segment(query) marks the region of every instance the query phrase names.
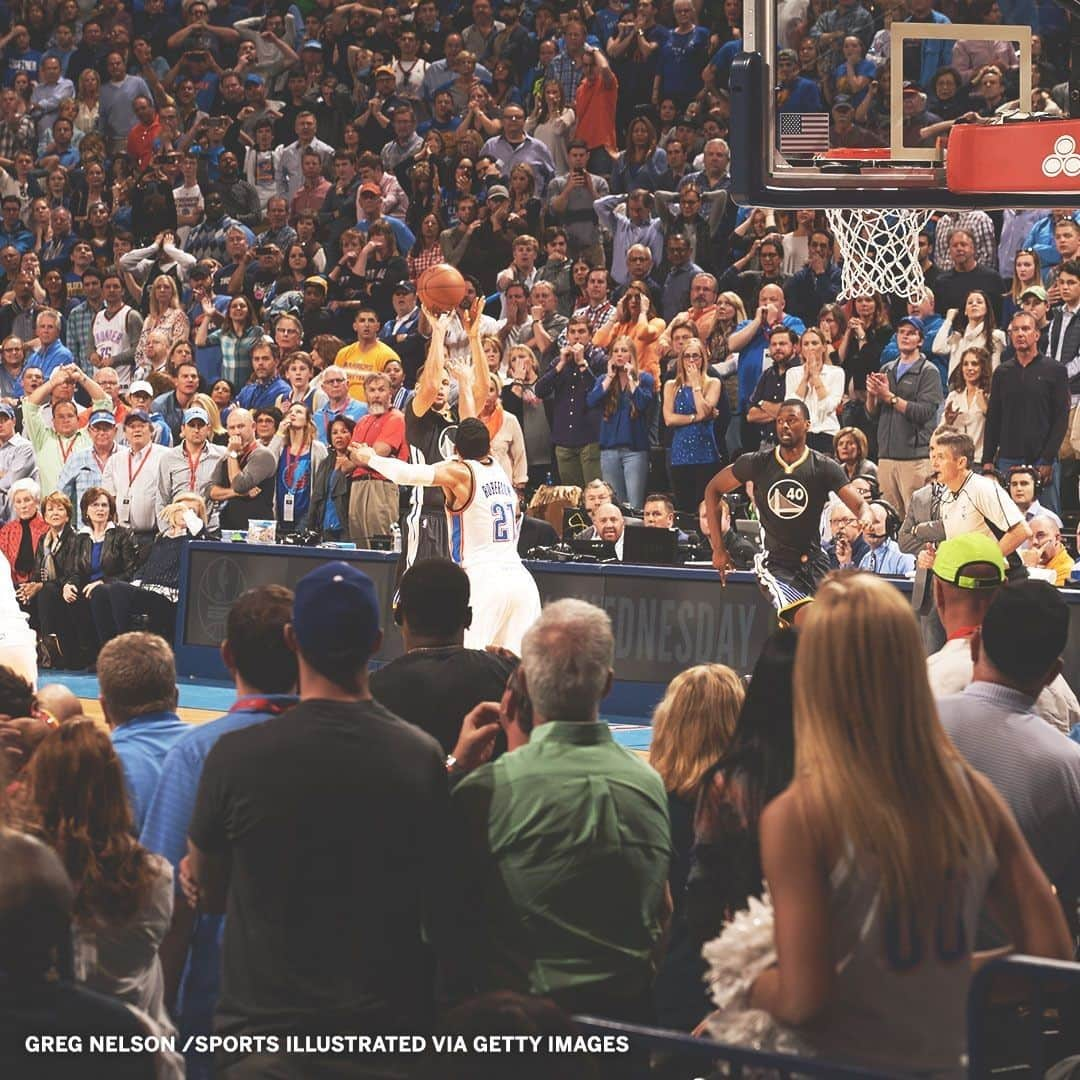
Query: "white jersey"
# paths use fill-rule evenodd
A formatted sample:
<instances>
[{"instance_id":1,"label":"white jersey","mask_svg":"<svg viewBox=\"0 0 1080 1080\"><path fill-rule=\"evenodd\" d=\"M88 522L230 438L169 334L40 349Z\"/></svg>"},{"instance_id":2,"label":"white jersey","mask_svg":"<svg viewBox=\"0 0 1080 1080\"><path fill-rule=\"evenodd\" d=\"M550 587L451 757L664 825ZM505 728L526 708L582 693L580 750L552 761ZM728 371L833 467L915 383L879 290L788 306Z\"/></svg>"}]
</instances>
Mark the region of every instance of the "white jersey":
<instances>
[{"instance_id":1,"label":"white jersey","mask_svg":"<svg viewBox=\"0 0 1080 1080\"><path fill-rule=\"evenodd\" d=\"M467 503L458 510L447 509L450 554L454 561L466 568L480 564L521 565L517 549L518 532L516 511L518 496L501 466L490 461L465 461L473 476L472 494Z\"/></svg>"},{"instance_id":2,"label":"white jersey","mask_svg":"<svg viewBox=\"0 0 1080 1080\"><path fill-rule=\"evenodd\" d=\"M125 303L113 317L108 316L107 310L104 306L93 319L92 332L95 349L104 360L123 354L132 357L137 343L130 340L127 330L127 318L132 309ZM125 390L132 380L133 372L133 363L130 358L127 363L116 368L121 390Z\"/></svg>"}]
</instances>

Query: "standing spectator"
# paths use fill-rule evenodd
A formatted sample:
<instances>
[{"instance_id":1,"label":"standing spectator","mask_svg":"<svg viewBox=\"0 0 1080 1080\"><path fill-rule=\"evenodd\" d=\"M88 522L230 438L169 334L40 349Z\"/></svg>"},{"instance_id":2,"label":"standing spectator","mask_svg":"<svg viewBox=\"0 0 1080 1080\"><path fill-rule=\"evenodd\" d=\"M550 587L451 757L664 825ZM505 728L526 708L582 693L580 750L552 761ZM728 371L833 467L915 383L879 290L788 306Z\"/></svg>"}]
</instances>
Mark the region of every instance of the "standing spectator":
<instances>
[{"instance_id":1,"label":"standing spectator","mask_svg":"<svg viewBox=\"0 0 1080 1080\"><path fill-rule=\"evenodd\" d=\"M177 685L173 652L165 640L153 634L137 632L122 634L105 645L98 656L97 671L102 709L112 733L113 743L122 766L135 829L140 830L157 783L165 756L169 749L189 728L176 714Z\"/></svg>"},{"instance_id":2,"label":"standing spectator","mask_svg":"<svg viewBox=\"0 0 1080 1080\"><path fill-rule=\"evenodd\" d=\"M818 941L820 948L796 950L754 980L749 1001L782 1023L797 1025L821 1056L895 1073L960 1069L964 1043L964 1010L980 910L987 899L1006 914L1011 942L1024 952L1055 957L1069 955L1068 933L1057 902L1008 811L987 780L964 763L940 727L925 674L922 646L907 599L889 584L868 574L835 578L820 589L801 629L795 668L795 726L800 768L794 783L763 812L760 829L762 862L773 903L777 940ZM930 942L943 930L942 905L949 905L957 959L927 947L916 957L915 941ZM890 965L881 960L891 917L912 929ZM869 662L859 643L885 634L895 646L868 654L876 673L854 678L854 665ZM851 739L851 725L874 725L874 738ZM851 658L838 678L834 671L837 654ZM807 990L793 999L785 990L795 985ZM859 790L875 791L872 800L857 796ZM834 956L850 958L838 971ZM839 895L849 896L851 905L838 905Z\"/></svg>"},{"instance_id":3,"label":"standing spectator","mask_svg":"<svg viewBox=\"0 0 1080 1080\"><path fill-rule=\"evenodd\" d=\"M950 308L935 336L931 347L934 354L947 357L947 375L951 377L965 355L972 349L984 350L990 355L991 367L997 368L1006 345L1005 334L997 328L991 298L980 290L972 290L964 299L962 318L958 308ZM1076 283L1080 293L1080 278Z\"/></svg>"},{"instance_id":4,"label":"standing spectator","mask_svg":"<svg viewBox=\"0 0 1080 1080\"><path fill-rule=\"evenodd\" d=\"M136 350L141 338L143 319L140 313L125 302L125 286L119 270L111 269L102 276L102 290L104 305L95 316L92 326L94 349L90 357L93 367L108 366L116 369L122 390L126 390L133 378ZM175 282L171 282L175 299Z\"/></svg>"},{"instance_id":5,"label":"standing spectator","mask_svg":"<svg viewBox=\"0 0 1080 1080\"><path fill-rule=\"evenodd\" d=\"M986 418L989 409L988 396L992 376L990 356L985 349L973 348L965 351L949 379L949 393L945 402L944 423L971 437L974 449L973 463L983 461L983 442Z\"/></svg>"},{"instance_id":6,"label":"standing spectator","mask_svg":"<svg viewBox=\"0 0 1080 1080\"><path fill-rule=\"evenodd\" d=\"M453 789L453 805L459 829L466 893L459 931L480 988L547 994L569 1012L588 1012L625 1021L644 1021L651 1016L652 951L672 911L666 876L672 851L664 785L653 771L617 748L597 713L611 682L614 642L609 616L599 609L573 598L549 604L524 638L522 666L509 754L472 772ZM569 839L588 820L594 840L585 848ZM636 837L633 846L617 841L628 834Z\"/></svg>"},{"instance_id":7,"label":"standing spectator","mask_svg":"<svg viewBox=\"0 0 1080 1080\"><path fill-rule=\"evenodd\" d=\"M556 176L548 187L548 219L555 221L565 230L567 254L573 257L583 255L597 265L603 262L603 249L597 244L598 202L608 196L609 186L606 179L589 171L587 167L589 154L587 144L575 138L566 151L568 167L566 172ZM626 253L623 249L624 267Z\"/></svg>"},{"instance_id":8,"label":"standing spectator","mask_svg":"<svg viewBox=\"0 0 1080 1080\"><path fill-rule=\"evenodd\" d=\"M444 891L453 880L446 831L449 810L444 755L436 741L373 701L368 682L368 660L380 645L379 604L372 581L352 565L331 561L298 582L285 642L297 654L301 703L258 724L222 735L206 756L189 830L190 871L204 912L230 912L218 1024L228 1004L230 1030L241 1033L294 1031L305 1016L318 1015L337 1030L370 1032L426 1030L433 1012L433 984L423 930L438 949L454 933L456 910ZM218 1055L217 1068L235 1063L257 1075L274 1066L278 1055L243 1051ZM291 917L300 898L308 917ZM305 970L292 963L295 956L308 957ZM311 888L317 881L339 883L332 888ZM379 828L360 825L378 816Z\"/></svg>"},{"instance_id":9,"label":"standing spectator","mask_svg":"<svg viewBox=\"0 0 1080 1080\"><path fill-rule=\"evenodd\" d=\"M226 715L207 723L192 725L167 753L139 838L144 847L166 858L178 877L181 861L187 852L187 834L205 760L211 749L224 734L256 725L282 713L294 704L297 676L296 657L285 644L285 626L291 620L292 592L277 584L248 589L229 607L222 646L222 659L234 682L237 698ZM211 1033L213 1010L220 992L220 938L223 920L218 915L196 914L184 902L176 903L170 939L184 942L183 950L172 950L167 956L171 966L165 972L168 985L176 985L182 968L186 971L173 1012L184 1035ZM212 1055L188 1051L188 1076L208 1075Z\"/></svg>"},{"instance_id":10,"label":"standing spectator","mask_svg":"<svg viewBox=\"0 0 1080 1080\"><path fill-rule=\"evenodd\" d=\"M149 415L144 411L132 409L124 417L123 426L125 443L109 459L102 473L102 486L116 497L118 522L132 529L141 553L146 554L157 531L155 504L159 460L166 448L153 441L153 428Z\"/></svg>"},{"instance_id":11,"label":"standing spectator","mask_svg":"<svg viewBox=\"0 0 1080 1080\"><path fill-rule=\"evenodd\" d=\"M809 33L810 38L816 41L821 55L828 53L830 66L834 68L843 62L843 42L849 35L858 38L864 51L869 49L875 28L873 16L855 0L839 0L836 7L828 9L814 21Z\"/></svg>"},{"instance_id":12,"label":"standing spectator","mask_svg":"<svg viewBox=\"0 0 1080 1080\"><path fill-rule=\"evenodd\" d=\"M295 121L296 141L284 147L281 153L281 167L285 188L282 193L290 202L299 189L303 181L302 161L303 151L313 150L319 155L324 167L328 166L334 154L334 148L316 138L317 122L315 114L305 109L297 115Z\"/></svg>"},{"instance_id":13,"label":"standing spectator","mask_svg":"<svg viewBox=\"0 0 1080 1080\"><path fill-rule=\"evenodd\" d=\"M912 81L921 87L932 87L936 72L951 65L954 40L933 38L919 39L917 34L907 42L902 62L902 69L899 64L894 66L894 77L906 81ZM908 17L902 21L909 23L925 23L935 25L949 24L951 20L945 15L933 9L933 0L907 0Z\"/></svg>"},{"instance_id":14,"label":"standing spectator","mask_svg":"<svg viewBox=\"0 0 1080 1080\"><path fill-rule=\"evenodd\" d=\"M713 422L722 388L720 380L707 375L705 350L700 340L693 338L688 341L676 360L675 377L663 385L663 418L666 425L673 430L670 465L670 474L676 505L680 511L691 512L701 503L707 483L719 469L720 459Z\"/></svg>"},{"instance_id":15,"label":"standing spectator","mask_svg":"<svg viewBox=\"0 0 1080 1080\"><path fill-rule=\"evenodd\" d=\"M100 88L100 106L99 129L106 140L108 150L113 154L125 154L127 147L128 135L140 122L134 107L136 98L141 97L152 103L154 99L149 88L141 77L127 74L126 60L122 52L115 50L107 54L105 61L108 78Z\"/></svg>"},{"instance_id":16,"label":"standing spectator","mask_svg":"<svg viewBox=\"0 0 1080 1080\"><path fill-rule=\"evenodd\" d=\"M669 321L689 307L691 282L704 271L691 257L691 246L687 236L673 231L667 238L665 247L666 261L659 269L658 277L661 281L661 315Z\"/></svg>"},{"instance_id":17,"label":"standing spectator","mask_svg":"<svg viewBox=\"0 0 1080 1080\"><path fill-rule=\"evenodd\" d=\"M246 530L251 519L265 520L273 518L275 455L256 440L253 415L247 408L239 405L230 409L227 421L228 442L225 455L218 465L210 492L212 500L221 503L219 520L221 529Z\"/></svg>"},{"instance_id":18,"label":"standing spectator","mask_svg":"<svg viewBox=\"0 0 1080 1080\"><path fill-rule=\"evenodd\" d=\"M600 406L589 408L587 404L588 395L606 368L606 353L591 345L588 323L583 316L573 315L566 327L566 345L559 348L556 356L537 381L534 391L538 398L552 398L552 437L561 484L582 487L601 476L599 437L602 414ZM548 292L554 297L553 290L546 286Z\"/></svg>"},{"instance_id":19,"label":"standing spectator","mask_svg":"<svg viewBox=\"0 0 1080 1080\"><path fill-rule=\"evenodd\" d=\"M700 76L709 58L709 30L696 24L693 0L675 0L672 5L675 27L661 43L657 53L657 67L652 90L652 104L657 107L662 99L671 98L679 111L685 110L700 90L701 83Z\"/></svg>"},{"instance_id":20,"label":"standing spectator","mask_svg":"<svg viewBox=\"0 0 1080 1080\"><path fill-rule=\"evenodd\" d=\"M867 414L877 419L879 481L882 494L902 515L913 492L928 482L932 471L929 458L931 437L943 397L941 381L936 369L923 354L924 326L918 316L907 316L898 321L896 335L899 351L897 359L886 364L882 371L867 375Z\"/></svg>"},{"instance_id":21,"label":"standing spectator","mask_svg":"<svg viewBox=\"0 0 1080 1080\"><path fill-rule=\"evenodd\" d=\"M413 105L406 103L394 107L392 115L393 139L384 145L380 153L381 162L384 170L392 175L403 163L414 159L423 145L423 141L416 131L416 114Z\"/></svg>"},{"instance_id":22,"label":"standing spectator","mask_svg":"<svg viewBox=\"0 0 1080 1080\"><path fill-rule=\"evenodd\" d=\"M1043 486L1041 500L1046 508L1060 514L1060 469L1058 453L1066 431L1070 401L1066 368L1037 352L1037 331L1034 318L1025 311L1014 314L1008 332L1015 355L999 367L992 377L983 453L983 471L1005 473L1014 465L1031 464L1037 468Z\"/></svg>"},{"instance_id":23,"label":"standing spectator","mask_svg":"<svg viewBox=\"0 0 1080 1080\"><path fill-rule=\"evenodd\" d=\"M613 244L611 264L611 276L620 285L625 285L629 279L627 256L630 246L641 244L648 248L652 257L654 266L659 266L664 256L664 232L662 222L653 213L654 198L651 192L644 190L635 190L627 196L609 195L598 199L594 204L598 222L613 233ZM618 211L617 206L625 202L625 212Z\"/></svg>"},{"instance_id":24,"label":"standing spectator","mask_svg":"<svg viewBox=\"0 0 1080 1080\"><path fill-rule=\"evenodd\" d=\"M935 280L936 310L942 314L952 309L963 310L967 296L974 291L981 291L990 298L995 318L1000 322L1004 291L1004 281L992 265L977 264L974 237L970 230L956 226L949 235L949 251L953 265L952 269L939 274Z\"/></svg>"},{"instance_id":25,"label":"standing spectator","mask_svg":"<svg viewBox=\"0 0 1080 1080\"><path fill-rule=\"evenodd\" d=\"M790 277L783 286L787 302L787 309L807 325L813 325L821 308L836 301L841 289L841 272L833 257L835 248L834 237L826 230L813 230L810 235L808 245L808 260L805 266Z\"/></svg>"},{"instance_id":26,"label":"standing spectator","mask_svg":"<svg viewBox=\"0 0 1080 1080\"><path fill-rule=\"evenodd\" d=\"M797 399L805 403L811 418L806 443L814 450L829 455L833 453L833 439L839 428L837 411L844 394L844 369L828 362L828 349L823 332L815 327L809 327L800 338L800 364L786 370L783 400Z\"/></svg>"},{"instance_id":27,"label":"standing spectator","mask_svg":"<svg viewBox=\"0 0 1080 1080\"><path fill-rule=\"evenodd\" d=\"M15 408L9 404L0 402L0 524L11 521L14 513L10 500L12 486L19 481L28 478L37 483L38 479L38 468L33 447L29 439L15 432Z\"/></svg>"},{"instance_id":28,"label":"standing spectator","mask_svg":"<svg viewBox=\"0 0 1080 1080\"><path fill-rule=\"evenodd\" d=\"M157 477L156 515L159 529L164 532L174 524L165 516L166 510L173 506L177 499L185 493L193 493L209 503L210 490L219 464L226 452L223 448L208 442L212 433L209 427L209 418L206 410L198 406L190 406L183 411L179 445L170 448L160 456ZM211 522L216 529L216 507Z\"/></svg>"},{"instance_id":29,"label":"standing spectator","mask_svg":"<svg viewBox=\"0 0 1080 1080\"><path fill-rule=\"evenodd\" d=\"M525 112L521 105L509 104L502 108L502 134L487 139L481 150L481 156L491 156L500 163L501 174L508 176L515 165L522 163L530 165L536 179L537 194L542 196L549 182L556 172L550 149L542 142L525 132Z\"/></svg>"}]
</instances>

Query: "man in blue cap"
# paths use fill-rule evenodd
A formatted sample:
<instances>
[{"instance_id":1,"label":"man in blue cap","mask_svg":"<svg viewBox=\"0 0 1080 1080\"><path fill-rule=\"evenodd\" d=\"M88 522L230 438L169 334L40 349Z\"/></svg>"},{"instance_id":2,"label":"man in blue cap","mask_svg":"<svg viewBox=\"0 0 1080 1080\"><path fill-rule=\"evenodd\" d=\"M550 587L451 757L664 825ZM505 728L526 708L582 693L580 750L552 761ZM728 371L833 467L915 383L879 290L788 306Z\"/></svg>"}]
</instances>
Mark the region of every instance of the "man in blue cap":
<instances>
[{"instance_id":1,"label":"man in blue cap","mask_svg":"<svg viewBox=\"0 0 1080 1080\"><path fill-rule=\"evenodd\" d=\"M937 371L924 354L925 327L920 317L908 315L898 321L896 334L899 357L867 376L866 411L878 424L879 480L882 495L902 516L912 493L929 482L932 472L929 456L930 442L943 396L941 381Z\"/></svg>"},{"instance_id":2,"label":"man in blue cap","mask_svg":"<svg viewBox=\"0 0 1080 1080\"><path fill-rule=\"evenodd\" d=\"M178 446L169 449L159 458L156 509L159 529L164 533L171 527L165 512L179 494L193 491L206 501L210 516L208 524L212 532L217 529L219 509L212 501L210 492L219 465L226 455L226 449L209 441L212 435L206 410L199 406L192 406L184 410L180 430L181 440Z\"/></svg>"},{"instance_id":3,"label":"man in blue cap","mask_svg":"<svg viewBox=\"0 0 1080 1080\"><path fill-rule=\"evenodd\" d=\"M73 453L62 466L57 482L57 489L68 497L76 508L78 517L77 526L84 526L81 507L83 495L92 487L102 487L105 469L116 450L116 420L110 409L94 409L87 424L91 446Z\"/></svg>"},{"instance_id":4,"label":"man in blue cap","mask_svg":"<svg viewBox=\"0 0 1080 1080\"><path fill-rule=\"evenodd\" d=\"M251 727L223 735L207 756L190 825L187 893L197 895L202 911L229 913L217 1030L231 1034L283 1035L305 1030L316 1016L320 1030L362 1033L419 1032L430 1024L434 1004L431 959L424 937L437 944L449 937L447 889L452 880L448 835L449 801L444 752L432 737L397 717L371 698L367 663L381 645L380 608L373 580L353 566L337 560L320 566L297 583L286 641L298 661L300 702L290 710ZM275 1054L247 1054L240 1069L244 1075L265 1075L281 1061ZM239 1062L236 1055L217 1059L218 1069Z\"/></svg>"}]
</instances>

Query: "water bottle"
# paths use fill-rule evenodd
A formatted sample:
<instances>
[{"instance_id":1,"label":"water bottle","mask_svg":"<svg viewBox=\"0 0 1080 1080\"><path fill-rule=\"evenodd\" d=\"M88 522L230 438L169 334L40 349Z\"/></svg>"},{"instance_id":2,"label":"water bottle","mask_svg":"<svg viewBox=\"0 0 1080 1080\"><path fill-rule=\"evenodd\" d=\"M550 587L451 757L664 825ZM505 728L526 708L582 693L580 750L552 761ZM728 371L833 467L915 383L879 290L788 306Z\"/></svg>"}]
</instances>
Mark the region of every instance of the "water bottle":
<instances>
[{"instance_id":1,"label":"water bottle","mask_svg":"<svg viewBox=\"0 0 1080 1080\"><path fill-rule=\"evenodd\" d=\"M391 525L391 535L392 541L391 550L396 553L402 552L402 538L400 526L396 522Z\"/></svg>"}]
</instances>

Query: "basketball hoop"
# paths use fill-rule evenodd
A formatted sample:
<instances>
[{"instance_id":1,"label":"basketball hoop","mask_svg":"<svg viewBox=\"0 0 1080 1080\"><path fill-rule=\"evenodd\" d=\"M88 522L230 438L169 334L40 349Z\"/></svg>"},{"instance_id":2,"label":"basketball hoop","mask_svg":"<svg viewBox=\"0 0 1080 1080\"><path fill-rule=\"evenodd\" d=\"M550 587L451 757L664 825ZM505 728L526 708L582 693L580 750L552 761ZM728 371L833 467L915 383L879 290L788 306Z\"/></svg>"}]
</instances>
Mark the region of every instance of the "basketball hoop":
<instances>
[{"instance_id":1,"label":"basketball hoop","mask_svg":"<svg viewBox=\"0 0 1080 1080\"><path fill-rule=\"evenodd\" d=\"M894 294L914 303L922 301L925 288L924 277L918 254L918 236L933 215L934 210L885 208L881 209L827 209L826 213L843 257L841 268L842 286L838 299L847 300L876 293L883 295Z\"/></svg>"}]
</instances>

